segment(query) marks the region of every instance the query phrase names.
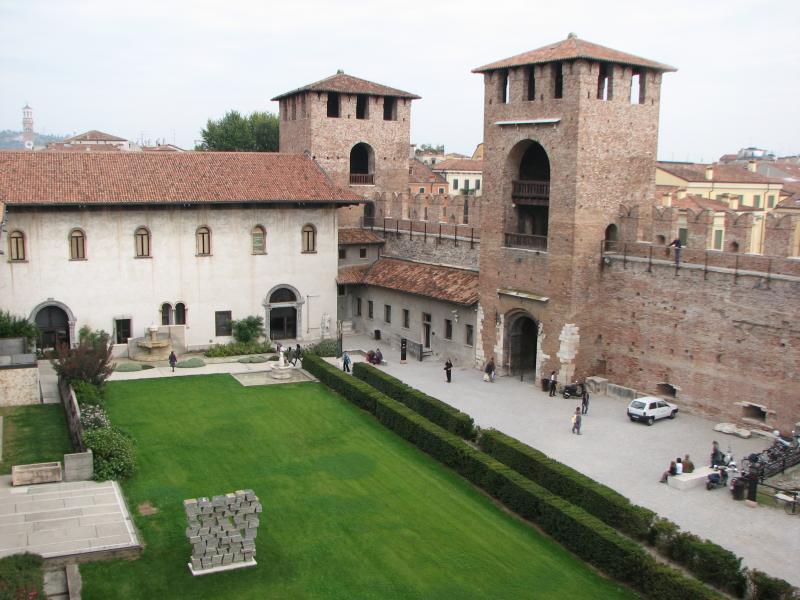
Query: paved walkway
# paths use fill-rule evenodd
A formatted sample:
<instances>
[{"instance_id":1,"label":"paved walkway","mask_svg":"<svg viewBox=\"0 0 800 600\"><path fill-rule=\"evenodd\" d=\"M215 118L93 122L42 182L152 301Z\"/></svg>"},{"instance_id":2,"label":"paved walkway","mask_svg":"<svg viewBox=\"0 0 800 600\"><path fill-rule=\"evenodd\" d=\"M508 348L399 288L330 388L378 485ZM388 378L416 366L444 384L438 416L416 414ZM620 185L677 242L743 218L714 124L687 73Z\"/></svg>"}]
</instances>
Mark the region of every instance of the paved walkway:
<instances>
[{"instance_id":1,"label":"paved walkway","mask_svg":"<svg viewBox=\"0 0 800 600\"><path fill-rule=\"evenodd\" d=\"M551 398L537 387L514 378L501 377L494 383L483 382L481 371L469 368L454 368L452 384L446 383L443 364L435 360L418 361L412 356L406 365L399 364L399 351L364 336L353 336L345 340L344 349L370 349L379 344L388 364L383 369L407 383L468 413L483 428L495 427L622 493L634 502L676 522L684 529L711 540L743 557L746 564L800 586L797 554L800 519L766 507L749 508L742 502L735 502L727 489L707 490L703 487L681 492L658 482L661 474L675 458L689 453L697 465L707 464L712 440L718 440L722 448L731 447L737 459L765 447L767 443L761 438L745 440L713 432L715 423L683 412L674 420L657 421L652 427L628 421L625 402L607 397L591 397L589 414L584 417L581 436L572 435L570 418L579 402L575 399Z\"/></svg>"},{"instance_id":2,"label":"paved walkway","mask_svg":"<svg viewBox=\"0 0 800 600\"><path fill-rule=\"evenodd\" d=\"M40 388L42 396L42 402L46 404L53 404L60 403L60 396L58 388L58 377L49 360L38 360L38 371L40 384Z\"/></svg>"},{"instance_id":3,"label":"paved walkway","mask_svg":"<svg viewBox=\"0 0 800 600\"><path fill-rule=\"evenodd\" d=\"M0 557L25 551L38 553L46 558L135 547L139 547L139 540L118 483L109 481L100 483L91 481L69 482L11 487L10 476L1 476L0 481Z\"/></svg>"}]
</instances>

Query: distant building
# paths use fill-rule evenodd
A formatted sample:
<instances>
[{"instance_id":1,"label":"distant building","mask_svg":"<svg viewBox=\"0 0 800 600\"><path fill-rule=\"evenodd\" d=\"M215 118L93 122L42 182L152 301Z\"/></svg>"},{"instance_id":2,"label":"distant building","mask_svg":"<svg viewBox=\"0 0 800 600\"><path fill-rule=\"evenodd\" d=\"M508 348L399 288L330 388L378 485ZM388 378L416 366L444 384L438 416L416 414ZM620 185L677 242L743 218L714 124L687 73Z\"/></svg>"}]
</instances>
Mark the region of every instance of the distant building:
<instances>
[{"instance_id":1,"label":"distant building","mask_svg":"<svg viewBox=\"0 0 800 600\"><path fill-rule=\"evenodd\" d=\"M48 149L59 150L69 150L73 147L80 146L102 146L104 150L111 146L117 150L127 151L135 149L135 145L133 145L126 139L99 131L95 130L91 130L84 133L70 137L58 143L48 144Z\"/></svg>"},{"instance_id":2,"label":"distant building","mask_svg":"<svg viewBox=\"0 0 800 600\"><path fill-rule=\"evenodd\" d=\"M477 145L475 150L471 158L474 160L482 160L483 158L484 150L484 146L483 142L482 142Z\"/></svg>"},{"instance_id":3,"label":"distant building","mask_svg":"<svg viewBox=\"0 0 800 600\"><path fill-rule=\"evenodd\" d=\"M22 141L26 150L34 150L34 140L35 136L33 126L32 108L26 103L22 110L23 110L23 128Z\"/></svg>"},{"instance_id":4,"label":"distant building","mask_svg":"<svg viewBox=\"0 0 800 600\"><path fill-rule=\"evenodd\" d=\"M466 158L451 158L432 166L433 171L439 174L445 178L453 194L470 194L478 196L482 195L483 161Z\"/></svg>"},{"instance_id":5,"label":"distant building","mask_svg":"<svg viewBox=\"0 0 800 600\"><path fill-rule=\"evenodd\" d=\"M442 151L435 149L429 149L423 150L417 149L415 153L415 157L426 165L432 166L445 160L445 154L443 150Z\"/></svg>"},{"instance_id":6,"label":"distant building","mask_svg":"<svg viewBox=\"0 0 800 600\"><path fill-rule=\"evenodd\" d=\"M775 154L766 150L753 147L747 147L739 150L737 154L726 154L719 158L719 163L726 164L734 162L747 162L753 160L775 160Z\"/></svg>"},{"instance_id":7,"label":"distant building","mask_svg":"<svg viewBox=\"0 0 800 600\"><path fill-rule=\"evenodd\" d=\"M449 193L449 185L446 179L440 174L435 172L427 165L417 158L409 160L409 189L411 194L432 194L443 195Z\"/></svg>"}]
</instances>

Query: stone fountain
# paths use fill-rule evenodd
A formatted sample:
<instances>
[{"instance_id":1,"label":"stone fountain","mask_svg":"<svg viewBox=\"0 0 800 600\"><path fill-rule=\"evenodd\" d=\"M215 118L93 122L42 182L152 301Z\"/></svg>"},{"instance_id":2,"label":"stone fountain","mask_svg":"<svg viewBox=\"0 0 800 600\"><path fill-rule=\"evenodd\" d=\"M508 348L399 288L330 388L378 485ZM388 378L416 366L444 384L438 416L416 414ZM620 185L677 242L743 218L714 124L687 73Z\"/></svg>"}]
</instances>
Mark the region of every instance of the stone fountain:
<instances>
[{"instance_id":1,"label":"stone fountain","mask_svg":"<svg viewBox=\"0 0 800 600\"><path fill-rule=\"evenodd\" d=\"M278 361L270 366L270 375L273 379L280 380L286 380L291 378L293 367L286 362L284 352L278 352Z\"/></svg>"},{"instance_id":2,"label":"stone fountain","mask_svg":"<svg viewBox=\"0 0 800 600\"><path fill-rule=\"evenodd\" d=\"M136 360L148 362L153 362L167 359L171 351L171 342L168 333L161 337L158 336L158 327L152 324L147 330L145 338L137 342L137 346L142 350L133 358Z\"/></svg>"}]
</instances>

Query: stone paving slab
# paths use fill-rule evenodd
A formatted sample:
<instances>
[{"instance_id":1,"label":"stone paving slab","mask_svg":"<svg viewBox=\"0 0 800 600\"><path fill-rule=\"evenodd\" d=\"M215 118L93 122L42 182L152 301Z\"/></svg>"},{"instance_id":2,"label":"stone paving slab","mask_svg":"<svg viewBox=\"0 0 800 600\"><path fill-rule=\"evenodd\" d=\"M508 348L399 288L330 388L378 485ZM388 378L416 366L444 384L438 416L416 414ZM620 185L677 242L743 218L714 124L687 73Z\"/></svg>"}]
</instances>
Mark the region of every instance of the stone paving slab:
<instances>
[{"instance_id":1,"label":"stone paving slab","mask_svg":"<svg viewBox=\"0 0 800 600\"><path fill-rule=\"evenodd\" d=\"M676 457L689 453L697 466L707 465L712 440L717 440L723 450L731 446L737 459L765 448L768 442L756 436L746 440L713 431L716 422L683 412L674 420L657 421L653 426L630 422L626 415L626 403L606 396L592 396L588 414L583 417L581 436L572 435L570 418L579 402L575 399L551 398L531 381L521 382L517 378L499 377L495 383L482 382L482 372L469 366L457 366L453 371L453 383L446 383L442 363L431 358L421 362L410 356L407 364L399 364L399 350L381 342L380 347L389 364L381 369L411 385L471 415L481 428L496 428L618 491L636 503L672 520L686 530L713 541L743 557L746 566L757 568L800 587L800 575L796 553L789 550L798 548L798 518L768 507L749 508L744 502L734 502L727 488L708 491L703 487L682 491L658 483L662 473ZM345 347L373 347L377 343L364 335L345 339Z\"/></svg>"},{"instance_id":2,"label":"stone paving slab","mask_svg":"<svg viewBox=\"0 0 800 600\"><path fill-rule=\"evenodd\" d=\"M68 482L11 488L9 475L0 479L0 556L26 551L39 553L46 558L61 557L91 551L139 547L140 543L120 489L115 482Z\"/></svg>"}]
</instances>

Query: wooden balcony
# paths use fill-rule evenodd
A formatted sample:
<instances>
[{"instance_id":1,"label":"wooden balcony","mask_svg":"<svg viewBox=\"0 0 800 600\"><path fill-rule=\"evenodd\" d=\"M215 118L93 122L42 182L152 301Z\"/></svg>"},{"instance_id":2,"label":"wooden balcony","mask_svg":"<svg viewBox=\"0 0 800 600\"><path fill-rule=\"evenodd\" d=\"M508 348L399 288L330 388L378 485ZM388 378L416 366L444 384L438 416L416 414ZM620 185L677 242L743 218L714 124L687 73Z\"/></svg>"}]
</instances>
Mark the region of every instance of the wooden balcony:
<instances>
[{"instance_id":1,"label":"wooden balcony","mask_svg":"<svg viewBox=\"0 0 800 600\"><path fill-rule=\"evenodd\" d=\"M351 173L349 177L349 181L350 185L374 185L374 174L359 174Z\"/></svg>"},{"instance_id":2,"label":"wooden balcony","mask_svg":"<svg viewBox=\"0 0 800 600\"><path fill-rule=\"evenodd\" d=\"M541 251L547 251L547 236L513 233L505 232L505 247Z\"/></svg>"},{"instance_id":3,"label":"wooden balcony","mask_svg":"<svg viewBox=\"0 0 800 600\"><path fill-rule=\"evenodd\" d=\"M549 181L516 180L512 182L512 198L517 204L539 206L549 206Z\"/></svg>"}]
</instances>

